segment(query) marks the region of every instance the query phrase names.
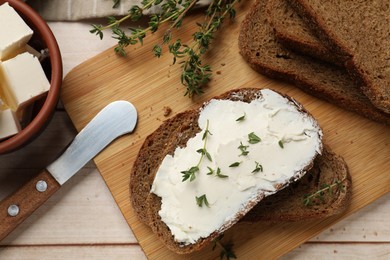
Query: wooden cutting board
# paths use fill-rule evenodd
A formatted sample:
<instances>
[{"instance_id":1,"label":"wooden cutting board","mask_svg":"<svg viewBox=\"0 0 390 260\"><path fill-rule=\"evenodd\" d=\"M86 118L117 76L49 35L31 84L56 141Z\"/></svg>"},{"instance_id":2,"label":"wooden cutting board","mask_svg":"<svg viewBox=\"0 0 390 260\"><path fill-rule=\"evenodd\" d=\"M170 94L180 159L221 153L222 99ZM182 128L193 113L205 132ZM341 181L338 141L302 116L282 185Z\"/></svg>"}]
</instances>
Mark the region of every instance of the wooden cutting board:
<instances>
[{"instance_id":1,"label":"wooden cutting board","mask_svg":"<svg viewBox=\"0 0 390 260\"><path fill-rule=\"evenodd\" d=\"M68 74L63 83L62 100L71 119L78 130L82 129L100 109L110 102L119 99L131 101L138 110L139 119L136 131L132 134L118 139L95 159L96 164L126 219L148 258L153 259L205 259L218 258L219 250L212 251L211 246L189 256L176 255L165 248L147 226L139 222L134 213L130 203L129 182L132 165L145 138L151 133L167 118L164 114L166 107L173 109L170 117L178 113L197 106L209 98L234 88L247 87L270 88L292 96L304 105L318 120L324 132L324 141L332 147L335 152L343 156L348 164L353 180L353 198L350 206L344 215L320 220L275 225L260 223L250 225L246 224L238 224L226 233L222 243L230 242L234 243L234 250L239 259L254 259L259 256L265 259L277 258L293 249L335 223L389 192L390 188L390 128L371 121L310 96L291 85L269 79L252 71L239 54L237 41L240 24L253 1L243 1L238 8L236 22L227 22L214 42L213 47L206 56L206 62L210 64L214 71L214 76L203 95L190 99L183 95L185 91L180 82L180 65L172 65L172 56L166 52L160 59L154 58L151 52L153 44L160 41L163 30L146 38L143 46L134 46L127 48L128 56L124 58L116 56L112 48L78 66ZM177 35L184 41L188 41L196 29L194 21L201 21L200 15L192 15Z\"/></svg>"}]
</instances>

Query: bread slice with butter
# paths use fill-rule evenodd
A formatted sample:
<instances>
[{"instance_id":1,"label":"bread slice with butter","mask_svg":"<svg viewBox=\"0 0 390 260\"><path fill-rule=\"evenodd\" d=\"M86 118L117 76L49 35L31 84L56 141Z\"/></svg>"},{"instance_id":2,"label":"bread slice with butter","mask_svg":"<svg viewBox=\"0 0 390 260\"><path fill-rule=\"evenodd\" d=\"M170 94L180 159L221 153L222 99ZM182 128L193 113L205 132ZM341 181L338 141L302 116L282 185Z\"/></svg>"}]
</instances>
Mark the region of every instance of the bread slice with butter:
<instances>
[{"instance_id":1,"label":"bread slice with butter","mask_svg":"<svg viewBox=\"0 0 390 260\"><path fill-rule=\"evenodd\" d=\"M261 221L276 223L285 222L300 221L323 218L339 214L345 211L349 205L352 193L352 182L347 165L343 158L332 151L329 146L324 145L323 153L315 159L313 167L306 175L296 182L277 193L264 199L245 215L241 221L253 223Z\"/></svg>"},{"instance_id":2,"label":"bread slice with butter","mask_svg":"<svg viewBox=\"0 0 390 260\"><path fill-rule=\"evenodd\" d=\"M265 197L273 194L300 179L313 165L313 161L322 150L322 132L314 118L299 104L292 99L266 89L240 89L228 92L204 104L201 108L184 112L166 121L153 133L145 141L134 164L130 180L131 199L134 209L140 220L149 225L168 248L182 254L198 250L235 224L259 202ZM194 174L194 179L185 176L196 165L199 169Z\"/></svg>"}]
</instances>

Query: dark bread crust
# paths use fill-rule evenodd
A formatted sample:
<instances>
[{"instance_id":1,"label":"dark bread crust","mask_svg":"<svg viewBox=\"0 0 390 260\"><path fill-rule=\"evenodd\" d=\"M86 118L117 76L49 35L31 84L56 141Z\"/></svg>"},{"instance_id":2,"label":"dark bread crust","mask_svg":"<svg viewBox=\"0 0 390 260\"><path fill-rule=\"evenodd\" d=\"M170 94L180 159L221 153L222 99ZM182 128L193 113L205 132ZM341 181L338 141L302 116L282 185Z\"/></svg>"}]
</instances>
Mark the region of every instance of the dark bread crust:
<instances>
[{"instance_id":1,"label":"dark bread crust","mask_svg":"<svg viewBox=\"0 0 390 260\"><path fill-rule=\"evenodd\" d=\"M297 0L292 2L294 7L307 23L316 33L320 40L329 46L332 51L344 57L344 63L349 73L356 79L364 93L376 107L387 113L390 113L390 55L389 51L390 35L390 6L388 1L366 1L358 2L351 0L340 1L328 0L316 1L318 0Z\"/></svg>"},{"instance_id":2,"label":"dark bread crust","mask_svg":"<svg viewBox=\"0 0 390 260\"><path fill-rule=\"evenodd\" d=\"M342 213L348 207L352 193L352 183L348 168L343 158L335 154L328 146L324 146L323 153L315 159L313 168L303 177L297 182L290 185L283 190L266 198L259 203L249 212L244 217L241 221L253 223L259 221L263 221L276 223L290 221L301 221L309 219L323 218ZM342 189L336 186L332 189L333 193L326 191L321 201L317 200L312 205L304 206L304 200L305 196L316 192L322 189L324 185L333 183L336 181L341 181Z\"/></svg>"},{"instance_id":3,"label":"dark bread crust","mask_svg":"<svg viewBox=\"0 0 390 260\"><path fill-rule=\"evenodd\" d=\"M158 213L161 208L161 199L156 195L149 192L155 175L161 162L166 154L172 154L177 146L184 146L188 139L200 131L197 122L199 114L201 108L193 110L190 110L180 114L164 122L154 133L147 137L144 144L141 149L133 167L130 180L130 184L131 200L134 208L140 220L149 225L155 233L170 250L180 254L186 254L200 249L211 242L222 233L237 222L264 197L264 193L259 193L256 199L249 202L245 210L237 214L236 219L227 223L220 229L211 234L208 238L201 239L194 244L185 245L175 242L173 237L167 225L161 219ZM250 88L232 90L212 99L227 99L231 100L249 102L257 98L261 97L260 89ZM282 189L290 183L297 180L313 167L313 161L303 169L295 174L288 183L278 185L277 189ZM286 96L300 112L312 116L301 105L291 98ZM141 184L138 182L147 182Z\"/></svg>"},{"instance_id":4,"label":"dark bread crust","mask_svg":"<svg viewBox=\"0 0 390 260\"><path fill-rule=\"evenodd\" d=\"M276 38L270 23L269 15L266 7L268 0L258 0L251 9L242 23L239 38L239 45L240 53L253 69L265 75L270 77L284 80L294 84L305 92L339 106L343 108L384 124L390 125L390 115L385 113L373 106L369 99L362 93L351 79L347 76L347 72L342 69L306 56L300 55L284 47Z\"/></svg>"}]
</instances>

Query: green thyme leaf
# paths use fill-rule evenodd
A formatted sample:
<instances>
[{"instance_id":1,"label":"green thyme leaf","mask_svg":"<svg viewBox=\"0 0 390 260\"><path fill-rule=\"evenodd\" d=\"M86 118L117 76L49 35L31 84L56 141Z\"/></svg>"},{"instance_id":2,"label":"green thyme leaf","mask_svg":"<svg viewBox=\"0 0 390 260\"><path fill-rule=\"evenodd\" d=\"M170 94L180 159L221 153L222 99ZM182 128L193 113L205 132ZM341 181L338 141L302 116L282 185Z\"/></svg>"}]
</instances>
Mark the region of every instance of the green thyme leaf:
<instances>
[{"instance_id":1,"label":"green thyme leaf","mask_svg":"<svg viewBox=\"0 0 390 260\"><path fill-rule=\"evenodd\" d=\"M212 134L207 128L202 137L202 140L205 140L206 139L208 135L212 135Z\"/></svg>"},{"instance_id":2,"label":"green thyme leaf","mask_svg":"<svg viewBox=\"0 0 390 260\"><path fill-rule=\"evenodd\" d=\"M201 154L206 156L209 161L212 161L211 155L209 153L205 148L200 148L202 149L198 149L197 152Z\"/></svg>"},{"instance_id":3,"label":"green thyme leaf","mask_svg":"<svg viewBox=\"0 0 390 260\"><path fill-rule=\"evenodd\" d=\"M220 178L226 178L229 176L221 174L221 171L219 167L218 167L216 172L216 176Z\"/></svg>"},{"instance_id":4,"label":"green thyme leaf","mask_svg":"<svg viewBox=\"0 0 390 260\"><path fill-rule=\"evenodd\" d=\"M236 119L237 122L244 121L246 116L245 112L244 115Z\"/></svg>"},{"instance_id":5,"label":"green thyme leaf","mask_svg":"<svg viewBox=\"0 0 390 260\"><path fill-rule=\"evenodd\" d=\"M186 181L188 178L191 182L192 181L196 178L196 172L200 171L198 166L194 166L192 167L188 170L187 171L183 171L181 172L183 176L181 177L183 177L182 182Z\"/></svg>"},{"instance_id":6,"label":"green thyme leaf","mask_svg":"<svg viewBox=\"0 0 390 260\"><path fill-rule=\"evenodd\" d=\"M260 137L258 137L254 132L250 132L252 133L248 134L248 142L251 144L255 144L260 142L261 141Z\"/></svg>"},{"instance_id":7,"label":"green thyme leaf","mask_svg":"<svg viewBox=\"0 0 390 260\"><path fill-rule=\"evenodd\" d=\"M221 174L221 170L218 166L217 169L218 170L214 170L210 167L206 167L209 169L209 173L208 171L207 175L213 175L215 173L217 177L222 178L228 178L229 176Z\"/></svg>"},{"instance_id":8,"label":"green thyme leaf","mask_svg":"<svg viewBox=\"0 0 390 260\"><path fill-rule=\"evenodd\" d=\"M203 195L199 197L194 197L196 198L196 202L199 207L202 207L203 205L203 204L207 206L208 208L209 206L209 204L207 198L205 194L203 194Z\"/></svg>"},{"instance_id":9,"label":"green thyme leaf","mask_svg":"<svg viewBox=\"0 0 390 260\"><path fill-rule=\"evenodd\" d=\"M233 163L230 165L228 166L231 167L238 167L239 166L241 162L237 162Z\"/></svg>"},{"instance_id":10,"label":"green thyme leaf","mask_svg":"<svg viewBox=\"0 0 390 260\"><path fill-rule=\"evenodd\" d=\"M92 28L93 27L90 31L90 33L94 34L98 36L99 36L100 40L102 40L104 35L102 29L103 31L103 26L101 25L92 24Z\"/></svg>"},{"instance_id":11,"label":"green thyme leaf","mask_svg":"<svg viewBox=\"0 0 390 260\"><path fill-rule=\"evenodd\" d=\"M113 4L112 8L117 8L120 4L120 0L113 0Z\"/></svg>"},{"instance_id":12,"label":"green thyme leaf","mask_svg":"<svg viewBox=\"0 0 390 260\"><path fill-rule=\"evenodd\" d=\"M249 151L246 149L250 146L246 146L241 143L243 142L240 142L240 146L238 146L238 148L241 152L242 153L238 156L245 156L249 154Z\"/></svg>"},{"instance_id":13,"label":"green thyme leaf","mask_svg":"<svg viewBox=\"0 0 390 260\"><path fill-rule=\"evenodd\" d=\"M254 173L263 172L263 168L262 165L257 162L255 162L256 165L254 170L251 172Z\"/></svg>"},{"instance_id":14,"label":"green thyme leaf","mask_svg":"<svg viewBox=\"0 0 390 260\"><path fill-rule=\"evenodd\" d=\"M154 55L157 57L161 57L162 53L162 49L161 45L157 44L155 46L154 44L153 51Z\"/></svg>"},{"instance_id":15,"label":"green thyme leaf","mask_svg":"<svg viewBox=\"0 0 390 260\"><path fill-rule=\"evenodd\" d=\"M283 149L284 148L284 144L282 140L279 140L278 145L279 143L279 146Z\"/></svg>"},{"instance_id":16,"label":"green thyme leaf","mask_svg":"<svg viewBox=\"0 0 390 260\"><path fill-rule=\"evenodd\" d=\"M206 151L205 156L206 154L207 159L210 161L212 161L212 158L210 154L208 154L210 153Z\"/></svg>"}]
</instances>

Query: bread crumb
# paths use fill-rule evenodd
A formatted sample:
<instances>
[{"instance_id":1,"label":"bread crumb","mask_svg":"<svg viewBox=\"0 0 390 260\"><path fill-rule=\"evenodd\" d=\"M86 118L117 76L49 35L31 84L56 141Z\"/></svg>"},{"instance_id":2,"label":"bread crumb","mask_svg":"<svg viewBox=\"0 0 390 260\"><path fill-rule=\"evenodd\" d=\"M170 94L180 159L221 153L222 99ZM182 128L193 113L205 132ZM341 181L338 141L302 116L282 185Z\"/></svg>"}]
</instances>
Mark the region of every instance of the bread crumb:
<instances>
[{"instance_id":1,"label":"bread crumb","mask_svg":"<svg viewBox=\"0 0 390 260\"><path fill-rule=\"evenodd\" d=\"M163 107L164 112L163 114L165 118L166 117L167 117L171 114L172 110L170 107L166 106Z\"/></svg>"}]
</instances>

